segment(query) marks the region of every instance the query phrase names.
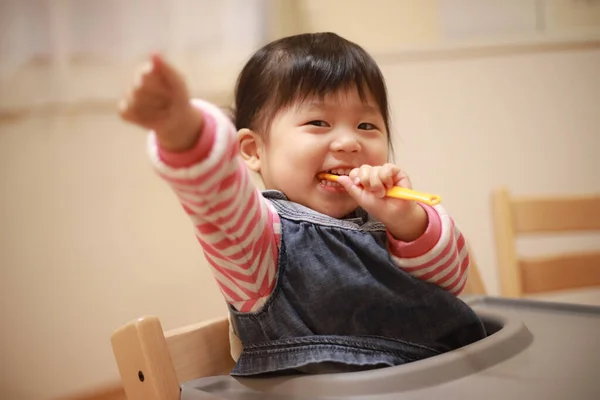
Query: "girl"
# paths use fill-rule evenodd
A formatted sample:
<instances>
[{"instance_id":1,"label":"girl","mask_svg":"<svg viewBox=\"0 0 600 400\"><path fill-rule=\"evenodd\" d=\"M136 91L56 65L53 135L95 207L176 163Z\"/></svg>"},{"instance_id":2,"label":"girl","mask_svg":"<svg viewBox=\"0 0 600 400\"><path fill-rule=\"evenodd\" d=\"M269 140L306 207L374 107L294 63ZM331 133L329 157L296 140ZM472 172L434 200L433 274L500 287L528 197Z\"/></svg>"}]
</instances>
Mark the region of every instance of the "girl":
<instances>
[{"instance_id":1,"label":"girl","mask_svg":"<svg viewBox=\"0 0 600 400\"><path fill-rule=\"evenodd\" d=\"M395 185L411 187L408 175L397 166L388 162L391 146L388 103L384 77L375 62L361 47L329 32L285 37L258 50L245 65L238 79L235 96L235 127L216 106L200 100L191 100L182 77L157 55L139 72L135 84L121 104L121 118L151 131L148 150L154 167L175 192L193 224L199 242L230 309L231 325L244 347L231 374L245 376L273 373L346 371L396 365L430 357L474 342L486 336L481 321L458 297L467 279L469 257L464 238L442 206L431 207L413 202L384 197L385 189ZM262 193L252 184L248 169L259 173L267 190ZM340 175L339 184L319 180L321 171Z\"/></svg>"}]
</instances>

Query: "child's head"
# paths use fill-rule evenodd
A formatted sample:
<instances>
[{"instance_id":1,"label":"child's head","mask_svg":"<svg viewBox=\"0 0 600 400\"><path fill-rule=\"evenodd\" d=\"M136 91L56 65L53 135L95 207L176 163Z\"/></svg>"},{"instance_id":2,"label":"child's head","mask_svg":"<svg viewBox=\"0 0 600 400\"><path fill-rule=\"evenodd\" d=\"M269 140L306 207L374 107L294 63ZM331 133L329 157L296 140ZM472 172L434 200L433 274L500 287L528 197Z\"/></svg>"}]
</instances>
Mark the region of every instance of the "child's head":
<instances>
[{"instance_id":1,"label":"child's head","mask_svg":"<svg viewBox=\"0 0 600 400\"><path fill-rule=\"evenodd\" d=\"M341 187L322 182L316 177L319 173L332 170L339 174L347 174L350 169L366 164L379 165L387 162L391 147L387 93L383 76L375 61L359 46L332 33L318 33L293 36L274 41L257 51L244 67L238 79L235 98L235 119L242 156L249 168L260 173L266 188L280 190L291 200L328 215L340 217L356 209L356 203Z\"/></svg>"}]
</instances>

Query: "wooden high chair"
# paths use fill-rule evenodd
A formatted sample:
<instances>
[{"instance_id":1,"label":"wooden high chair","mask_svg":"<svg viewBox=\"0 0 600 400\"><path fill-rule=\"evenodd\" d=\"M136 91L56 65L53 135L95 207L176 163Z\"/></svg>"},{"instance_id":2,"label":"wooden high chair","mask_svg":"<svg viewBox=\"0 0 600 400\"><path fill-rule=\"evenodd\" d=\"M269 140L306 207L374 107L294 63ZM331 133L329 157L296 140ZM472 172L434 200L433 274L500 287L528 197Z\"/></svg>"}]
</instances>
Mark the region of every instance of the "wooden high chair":
<instances>
[{"instance_id":1,"label":"wooden high chair","mask_svg":"<svg viewBox=\"0 0 600 400\"><path fill-rule=\"evenodd\" d=\"M228 318L224 317L164 332L159 319L152 316L137 319L117 329L111 336L111 343L123 386L128 400L180 400L180 384L198 378L228 374L234 366L234 358L238 357L241 350L241 344L230 329ZM472 253L469 278L462 294L485 294L485 289Z\"/></svg>"},{"instance_id":2,"label":"wooden high chair","mask_svg":"<svg viewBox=\"0 0 600 400\"><path fill-rule=\"evenodd\" d=\"M522 297L528 294L544 293L554 291L596 286L600 286L600 251L579 252L532 258L519 258L516 251L516 237L522 235L554 232L558 233L582 231L600 231L600 195L526 198L522 197L512 197L507 189L502 188L494 191L492 197L493 222L496 244L496 252L502 295L508 297Z\"/></svg>"}]
</instances>

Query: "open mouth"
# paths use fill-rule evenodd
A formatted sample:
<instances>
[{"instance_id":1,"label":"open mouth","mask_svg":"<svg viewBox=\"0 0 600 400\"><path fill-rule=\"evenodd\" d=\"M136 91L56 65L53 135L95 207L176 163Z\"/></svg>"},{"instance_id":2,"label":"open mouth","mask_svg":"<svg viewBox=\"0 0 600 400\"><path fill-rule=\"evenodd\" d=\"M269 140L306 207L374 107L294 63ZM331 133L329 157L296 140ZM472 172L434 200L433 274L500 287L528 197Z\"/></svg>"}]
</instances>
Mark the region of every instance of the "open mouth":
<instances>
[{"instance_id":1,"label":"open mouth","mask_svg":"<svg viewBox=\"0 0 600 400\"><path fill-rule=\"evenodd\" d=\"M324 172L328 174L339 176L346 176L350 174L351 169L347 168L336 168L338 169L333 169L325 171ZM328 180L322 179L321 178L320 183L320 184L327 187L336 188L342 188L344 187L340 184L336 182Z\"/></svg>"},{"instance_id":2,"label":"open mouth","mask_svg":"<svg viewBox=\"0 0 600 400\"><path fill-rule=\"evenodd\" d=\"M331 174L341 176L348 176L352 169L348 168L340 168L336 169L332 169L324 172Z\"/></svg>"}]
</instances>

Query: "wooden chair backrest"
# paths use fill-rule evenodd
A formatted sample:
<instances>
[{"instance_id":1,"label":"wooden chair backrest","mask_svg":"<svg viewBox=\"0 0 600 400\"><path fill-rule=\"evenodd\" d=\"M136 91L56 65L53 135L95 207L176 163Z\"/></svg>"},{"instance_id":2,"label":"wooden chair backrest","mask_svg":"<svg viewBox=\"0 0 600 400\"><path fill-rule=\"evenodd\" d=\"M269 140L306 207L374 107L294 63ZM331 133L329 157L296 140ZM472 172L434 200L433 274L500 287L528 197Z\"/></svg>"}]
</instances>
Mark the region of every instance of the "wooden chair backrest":
<instances>
[{"instance_id":1,"label":"wooden chair backrest","mask_svg":"<svg viewBox=\"0 0 600 400\"><path fill-rule=\"evenodd\" d=\"M488 293L482 279L480 271L475 259L473 252L469 249L470 258L469 273L466 283L461 295L484 295Z\"/></svg>"},{"instance_id":2,"label":"wooden chair backrest","mask_svg":"<svg viewBox=\"0 0 600 400\"><path fill-rule=\"evenodd\" d=\"M229 332L229 323L227 318L220 318L164 332L158 317L144 317L123 326L114 332L111 337L111 343L123 386L128 400L179 400L180 390L179 383L203 377L227 374L233 369L234 362L230 355Z\"/></svg>"},{"instance_id":3,"label":"wooden chair backrest","mask_svg":"<svg viewBox=\"0 0 600 400\"><path fill-rule=\"evenodd\" d=\"M516 240L518 236L544 233L556 233L594 231L600 231L600 195L524 198L526 197L512 197L507 189L497 189L492 194L492 205L494 232L496 244L496 252L502 295L508 297L522 297L522 295L595 286L600 286L600 251L583 251L550 255L542 257L519 257L516 248Z\"/></svg>"}]
</instances>

